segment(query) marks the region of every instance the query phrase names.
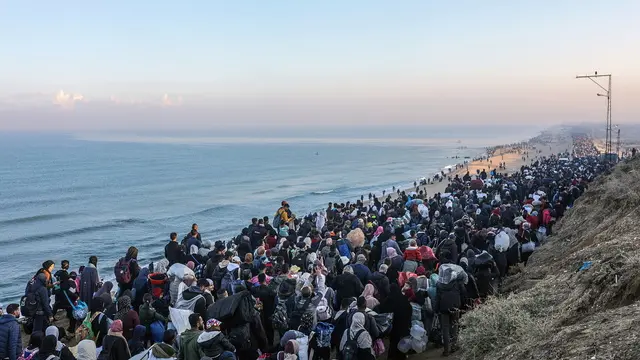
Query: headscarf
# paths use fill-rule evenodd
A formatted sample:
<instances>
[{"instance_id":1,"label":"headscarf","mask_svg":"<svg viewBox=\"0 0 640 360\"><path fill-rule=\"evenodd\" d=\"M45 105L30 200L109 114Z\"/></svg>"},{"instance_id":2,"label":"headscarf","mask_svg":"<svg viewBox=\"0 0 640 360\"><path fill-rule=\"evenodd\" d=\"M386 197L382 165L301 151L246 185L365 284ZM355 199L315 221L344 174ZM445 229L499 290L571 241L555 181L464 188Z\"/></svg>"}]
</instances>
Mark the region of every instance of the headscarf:
<instances>
[{"instance_id":1,"label":"headscarf","mask_svg":"<svg viewBox=\"0 0 640 360\"><path fill-rule=\"evenodd\" d=\"M113 303L113 298L112 298L110 293L104 293L100 295L101 300L102 298L103 304L103 309L108 309Z\"/></svg>"},{"instance_id":2,"label":"headscarf","mask_svg":"<svg viewBox=\"0 0 640 360\"><path fill-rule=\"evenodd\" d=\"M101 296L104 293L108 293L109 295L113 287L113 283L109 281L108 281L103 284L103 286L94 294L94 298Z\"/></svg>"},{"instance_id":3,"label":"headscarf","mask_svg":"<svg viewBox=\"0 0 640 360\"><path fill-rule=\"evenodd\" d=\"M146 327L142 325L138 325L134 328L132 340L135 341L144 341L144 337L146 334Z\"/></svg>"},{"instance_id":4,"label":"headscarf","mask_svg":"<svg viewBox=\"0 0 640 360\"><path fill-rule=\"evenodd\" d=\"M213 331L219 329L222 323L218 320L213 318L208 320L207 321L205 327L206 330L209 331Z\"/></svg>"},{"instance_id":5,"label":"headscarf","mask_svg":"<svg viewBox=\"0 0 640 360\"><path fill-rule=\"evenodd\" d=\"M374 233L374 237L376 237L380 235L384 232L384 228L382 226L378 226Z\"/></svg>"},{"instance_id":6,"label":"headscarf","mask_svg":"<svg viewBox=\"0 0 640 360\"><path fill-rule=\"evenodd\" d=\"M131 309L131 299L127 296L121 296L117 301L117 305L118 309L117 313L115 315L115 320L124 320Z\"/></svg>"},{"instance_id":7,"label":"headscarf","mask_svg":"<svg viewBox=\"0 0 640 360\"><path fill-rule=\"evenodd\" d=\"M82 340L77 346L77 353L76 360L97 360L97 351L95 342L91 340Z\"/></svg>"},{"instance_id":8,"label":"headscarf","mask_svg":"<svg viewBox=\"0 0 640 360\"><path fill-rule=\"evenodd\" d=\"M291 340L287 341L284 347L284 351L279 352L277 356L277 360L295 360L298 358L299 348L299 343L295 340Z\"/></svg>"},{"instance_id":9,"label":"headscarf","mask_svg":"<svg viewBox=\"0 0 640 360\"><path fill-rule=\"evenodd\" d=\"M371 284L367 284L364 288L364 290L361 295L365 298L366 302L367 308L372 309L376 306L379 305L379 301L374 297L375 289L375 287Z\"/></svg>"},{"instance_id":10,"label":"headscarf","mask_svg":"<svg viewBox=\"0 0 640 360\"><path fill-rule=\"evenodd\" d=\"M61 351L64 346L58 339L59 339L59 329L55 326L51 326L47 327L45 331L45 336L55 336L55 337L57 341L55 350L59 352L60 351Z\"/></svg>"},{"instance_id":11,"label":"headscarf","mask_svg":"<svg viewBox=\"0 0 640 360\"><path fill-rule=\"evenodd\" d=\"M57 343L58 341L56 336L52 335L47 335L43 340L41 345L39 349L38 356L40 358L45 359L51 355L54 355L56 351Z\"/></svg>"},{"instance_id":12,"label":"headscarf","mask_svg":"<svg viewBox=\"0 0 640 360\"><path fill-rule=\"evenodd\" d=\"M118 319L118 320L113 321L110 327L109 332L112 333L122 333L123 331L123 325L122 321Z\"/></svg>"},{"instance_id":13,"label":"headscarf","mask_svg":"<svg viewBox=\"0 0 640 360\"><path fill-rule=\"evenodd\" d=\"M390 247L386 249L387 255L388 258L392 258L398 256L396 251L395 248Z\"/></svg>"},{"instance_id":14,"label":"headscarf","mask_svg":"<svg viewBox=\"0 0 640 360\"><path fill-rule=\"evenodd\" d=\"M372 349L372 340L370 334L364 329L365 321L365 316L362 312L357 312L352 316L351 324L349 328L343 335L340 345L340 349L343 349L347 341L348 337L353 339L361 330L365 330L360 334L356 340L359 348L364 349Z\"/></svg>"}]
</instances>

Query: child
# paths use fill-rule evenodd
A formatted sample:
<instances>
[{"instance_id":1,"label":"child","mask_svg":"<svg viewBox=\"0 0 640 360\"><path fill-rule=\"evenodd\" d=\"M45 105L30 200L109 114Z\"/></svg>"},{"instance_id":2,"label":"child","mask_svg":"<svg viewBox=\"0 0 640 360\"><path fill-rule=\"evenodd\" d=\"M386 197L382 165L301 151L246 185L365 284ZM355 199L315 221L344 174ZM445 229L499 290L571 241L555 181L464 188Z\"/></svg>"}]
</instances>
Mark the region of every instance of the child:
<instances>
[{"instance_id":1,"label":"child","mask_svg":"<svg viewBox=\"0 0 640 360\"><path fill-rule=\"evenodd\" d=\"M228 359L235 359L235 348L220 330L221 322L215 319L209 319L206 323L205 327L206 331L199 335L197 342L204 355L213 359L219 358L219 360Z\"/></svg>"}]
</instances>

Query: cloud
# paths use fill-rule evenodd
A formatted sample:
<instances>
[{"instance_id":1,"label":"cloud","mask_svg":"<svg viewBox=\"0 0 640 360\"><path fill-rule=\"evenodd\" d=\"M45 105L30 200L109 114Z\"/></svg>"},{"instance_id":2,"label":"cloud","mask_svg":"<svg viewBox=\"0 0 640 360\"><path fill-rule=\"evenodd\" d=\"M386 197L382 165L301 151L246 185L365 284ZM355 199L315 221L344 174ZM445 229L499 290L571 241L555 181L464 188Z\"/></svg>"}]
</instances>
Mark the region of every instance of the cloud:
<instances>
[{"instance_id":1,"label":"cloud","mask_svg":"<svg viewBox=\"0 0 640 360\"><path fill-rule=\"evenodd\" d=\"M77 94L66 93L62 90L59 90L55 95L53 100L53 104L57 105L65 109L71 109L75 107L75 102L80 102L85 100L83 95Z\"/></svg>"}]
</instances>

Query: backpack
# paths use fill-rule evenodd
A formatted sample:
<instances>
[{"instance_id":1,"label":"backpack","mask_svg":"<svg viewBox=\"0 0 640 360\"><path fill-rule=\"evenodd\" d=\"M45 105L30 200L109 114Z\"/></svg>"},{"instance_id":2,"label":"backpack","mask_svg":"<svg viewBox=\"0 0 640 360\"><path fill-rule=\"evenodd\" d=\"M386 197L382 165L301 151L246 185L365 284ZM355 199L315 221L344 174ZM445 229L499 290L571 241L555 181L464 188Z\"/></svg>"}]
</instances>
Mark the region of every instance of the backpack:
<instances>
[{"instance_id":1,"label":"backpack","mask_svg":"<svg viewBox=\"0 0 640 360\"><path fill-rule=\"evenodd\" d=\"M194 261L196 265L194 269L194 272L196 279L200 279L204 277L205 269L205 264L200 263L192 254L191 257L193 261Z\"/></svg>"},{"instance_id":2,"label":"backpack","mask_svg":"<svg viewBox=\"0 0 640 360\"><path fill-rule=\"evenodd\" d=\"M336 272L336 261L337 261L336 257L337 253L329 253L324 259L324 265L329 273L331 274L335 274Z\"/></svg>"},{"instance_id":3,"label":"backpack","mask_svg":"<svg viewBox=\"0 0 640 360\"><path fill-rule=\"evenodd\" d=\"M316 308L317 319L321 321L326 321L331 319L332 315L332 310L328 303L327 299L324 296Z\"/></svg>"},{"instance_id":4,"label":"backpack","mask_svg":"<svg viewBox=\"0 0 640 360\"><path fill-rule=\"evenodd\" d=\"M342 357L340 358L343 360L356 360L359 348L357 340L364 331L364 328L358 331L352 339L350 331L351 330L347 329L347 340L341 352Z\"/></svg>"},{"instance_id":5,"label":"backpack","mask_svg":"<svg viewBox=\"0 0 640 360\"><path fill-rule=\"evenodd\" d=\"M307 251L299 251L291 261L291 264L299 267L301 271L307 271L306 266Z\"/></svg>"},{"instance_id":6,"label":"backpack","mask_svg":"<svg viewBox=\"0 0 640 360\"><path fill-rule=\"evenodd\" d=\"M286 332L288 328L289 323L287 314L286 303L285 305L286 300L280 299L277 304L275 308L274 312L271 317L271 321L273 325L274 329L275 329L282 333Z\"/></svg>"},{"instance_id":7,"label":"backpack","mask_svg":"<svg viewBox=\"0 0 640 360\"><path fill-rule=\"evenodd\" d=\"M212 275L212 279L217 290L218 289L224 288L221 286L223 278L227 275L228 271L229 270L225 267L221 268L217 264Z\"/></svg>"},{"instance_id":8,"label":"backpack","mask_svg":"<svg viewBox=\"0 0 640 360\"><path fill-rule=\"evenodd\" d=\"M343 256L348 258L350 261L352 257L351 255L351 251L348 244L343 240L339 240L337 246L337 248L339 252L341 257Z\"/></svg>"},{"instance_id":9,"label":"backpack","mask_svg":"<svg viewBox=\"0 0 640 360\"><path fill-rule=\"evenodd\" d=\"M298 305L298 301L295 302L294 309L291 313L289 320L289 328L292 329L297 330L300 326L302 322L302 318L309 308L309 304L311 303L312 297L311 295L303 304L300 308Z\"/></svg>"},{"instance_id":10,"label":"backpack","mask_svg":"<svg viewBox=\"0 0 640 360\"><path fill-rule=\"evenodd\" d=\"M272 225L274 228L274 229L278 229L280 225L281 221L281 215L279 211L278 210L274 216L273 220Z\"/></svg>"},{"instance_id":11,"label":"backpack","mask_svg":"<svg viewBox=\"0 0 640 360\"><path fill-rule=\"evenodd\" d=\"M319 322L316 326L315 331L317 335L317 343L318 347L323 348L327 348L331 346L331 336L334 330L334 325L324 322Z\"/></svg>"},{"instance_id":12,"label":"backpack","mask_svg":"<svg viewBox=\"0 0 640 360\"><path fill-rule=\"evenodd\" d=\"M226 289L229 295L233 294L232 293L232 289L231 285L236 278L233 273L233 272L227 270L225 274L223 276L221 280L220 287L220 289Z\"/></svg>"},{"instance_id":13,"label":"backpack","mask_svg":"<svg viewBox=\"0 0 640 360\"><path fill-rule=\"evenodd\" d=\"M85 340L91 340L95 341L97 337L93 332L92 325L92 321L98 316L103 314L97 311L93 316L87 315L82 322L75 332L75 337L78 342Z\"/></svg>"},{"instance_id":14,"label":"backpack","mask_svg":"<svg viewBox=\"0 0 640 360\"><path fill-rule=\"evenodd\" d=\"M116 264L114 268L114 273L116 280L119 284L127 284L131 282L132 278L130 270L130 264L133 259L126 260L126 258L121 258Z\"/></svg>"},{"instance_id":15,"label":"backpack","mask_svg":"<svg viewBox=\"0 0 640 360\"><path fill-rule=\"evenodd\" d=\"M28 317L35 317L38 307L38 298L35 293L32 289L35 282L35 277L29 281L25 294L20 301L20 311L23 316Z\"/></svg>"}]
</instances>

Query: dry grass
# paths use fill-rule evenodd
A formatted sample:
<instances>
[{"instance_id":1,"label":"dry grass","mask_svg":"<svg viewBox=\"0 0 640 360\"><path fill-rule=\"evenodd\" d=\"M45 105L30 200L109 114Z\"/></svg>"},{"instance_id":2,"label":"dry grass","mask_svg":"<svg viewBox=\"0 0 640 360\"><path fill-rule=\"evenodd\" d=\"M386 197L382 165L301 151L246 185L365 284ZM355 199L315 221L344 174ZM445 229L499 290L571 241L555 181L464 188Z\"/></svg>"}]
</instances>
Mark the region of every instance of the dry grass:
<instances>
[{"instance_id":1,"label":"dry grass","mask_svg":"<svg viewBox=\"0 0 640 360\"><path fill-rule=\"evenodd\" d=\"M634 159L618 165L610 175L602 177L592 184L586 194L578 200L575 207L561 220L551 241L532 256L525 271L510 277L505 283L504 289L511 293L508 297L492 299L475 311L464 316L461 340L463 360L496 359L591 359L640 359L640 326L640 309L637 302L640 297L640 234L637 230L640 223L640 159ZM592 267L585 271L577 272L583 261L593 261Z\"/></svg>"}]
</instances>

